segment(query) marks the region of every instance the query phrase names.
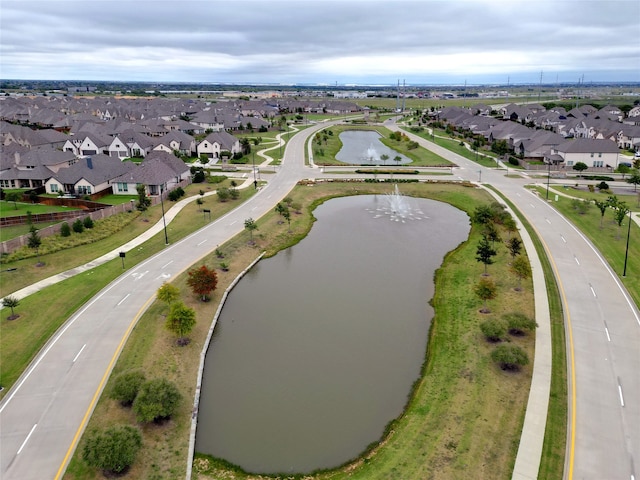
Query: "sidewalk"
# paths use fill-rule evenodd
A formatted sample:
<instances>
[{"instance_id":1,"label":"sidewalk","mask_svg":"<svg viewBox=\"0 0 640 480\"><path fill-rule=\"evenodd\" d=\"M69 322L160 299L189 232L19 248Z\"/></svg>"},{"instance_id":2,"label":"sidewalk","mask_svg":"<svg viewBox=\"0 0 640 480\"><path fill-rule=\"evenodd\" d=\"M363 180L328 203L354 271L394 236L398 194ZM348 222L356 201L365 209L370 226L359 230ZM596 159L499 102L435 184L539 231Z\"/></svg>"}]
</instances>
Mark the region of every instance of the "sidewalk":
<instances>
[{"instance_id":1,"label":"sidewalk","mask_svg":"<svg viewBox=\"0 0 640 480\"><path fill-rule=\"evenodd\" d=\"M28 286L9 295L19 300L28 296L42 289L55 284L96 267L114 259L119 257L121 251L128 251L142 244L163 230L164 226L163 220L161 218L157 223L137 237L117 248L87 263L49 277ZM169 210L165 212L164 219L168 225L186 205L201 198L197 195L177 201ZM245 180L238 188L242 189L253 185L253 181L252 177L248 176ZM217 191L206 192L204 196L208 196L215 195Z\"/></svg>"}]
</instances>

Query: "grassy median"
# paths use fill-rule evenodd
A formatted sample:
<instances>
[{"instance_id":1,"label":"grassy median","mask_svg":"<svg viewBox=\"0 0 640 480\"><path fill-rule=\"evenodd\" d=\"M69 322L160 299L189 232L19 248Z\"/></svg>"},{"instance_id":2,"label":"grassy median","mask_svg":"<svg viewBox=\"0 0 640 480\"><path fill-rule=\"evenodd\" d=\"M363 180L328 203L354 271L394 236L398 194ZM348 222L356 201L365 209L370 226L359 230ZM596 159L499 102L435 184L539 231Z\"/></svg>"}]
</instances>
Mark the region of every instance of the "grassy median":
<instances>
[{"instance_id":1,"label":"grassy median","mask_svg":"<svg viewBox=\"0 0 640 480\"><path fill-rule=\"evenodd\" d=\"M380 443L370 446L362 456L337 469L303 478L364 478L369 479L408 478L461 478L472 472L474 478L509 478L513 467L530 384L531 364L518 373L504 372L490 360L490 353L495 346L485 341L477 325L484 320L516 310L533 317L532 282L524 282L522 291L516 291L517 280L509 271L509 256L504 246L496 244L499 253L494 264L489 266L489 274L498 285L498 298L490 302L491 314L480 314L482 303L475 295L472 288L481 277L483 266L475 258L480 233L474 225L469 240L450 253L436 276L436 293L432 301L436 311L431 330L421 378L416 382L405 413L390 424ZM333 196L390 192L390 184L332 182L310 186L297 186L291 194L292 199L302 206L300 214L293 214L290 228L274 212L258 219L258 229L253 235L256 245L249 245L249 234L244 232L220 248L230 268L229 272L219 271L219 284L211 302L201 303L188 289L184 274L172 282L180 288L183 301L197 310L197 323L187 347L176 346L174 337L162 327L167 308L156 301L138 322L114 370L114 374L134 369L144 369L148 378L164 377L177 384L183 393L183 401L178 413L164 424L138 425L144 434L144 449L125 478L179 478L185 474L192 403L200 352L220 297L231 280L264 250L270 256L304 238L314 222L312 211L316 205ZM445 201L469 212L492 198L475 187L439 183L427 184L402 184L401 191L405 194ZM207 479L274 478L267 476L249 475L221 460L197 454L194 463L194 478ZM136 424L132 412L108 398L109 381L91 419L88 430L115 423ZM71 479L101 478L102 474L86 466L81 459L82 440L64 478ZM511 342L521 346L533 361L534 337L530 336L512 337ZM220 259L213 254L200 262L212 267L219 266Z\"/></svg>"}]
</instances>

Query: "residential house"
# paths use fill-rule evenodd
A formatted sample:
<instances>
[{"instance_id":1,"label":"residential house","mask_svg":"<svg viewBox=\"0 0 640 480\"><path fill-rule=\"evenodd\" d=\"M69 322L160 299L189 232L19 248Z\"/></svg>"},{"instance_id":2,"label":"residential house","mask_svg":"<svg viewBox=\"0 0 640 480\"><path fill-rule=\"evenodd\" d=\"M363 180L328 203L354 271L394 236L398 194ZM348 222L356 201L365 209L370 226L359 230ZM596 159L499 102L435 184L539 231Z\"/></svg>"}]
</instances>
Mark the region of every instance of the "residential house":
<instances>
[{"instance_id":1,"label":"residential house","mask_svg":"<svg viewBox=\"0 0 640 480\"><path fill-rule=\"evenodd\" d=\"M131 162L122 162L116 157L100 154L84 157L76 163L67 168L61 169L48 180L45 185L47 193L58 194L61 192L65 194L76 195L90 195L112 189L112 183L113 179L122 175L134 168L135 164Z\"/></svg>"},{"instance_id":2,"label":"residential house","mask_svg":"<svg viewBox=\"0 0 640 480\"><path fill-rule=\"evenodd\" d=\"M514 146L515 153L520 155L527 159L543 159L550 154L551 150L558 145L566 142L565 138L558 134L549 131L541 130L536 130L531 133L530 138L518 141Z\"/></svg>"},{"instance_id":3,"label":"residential house","mask_svg":"<svg viewBox=\"0 0 640 480\"><path fill-rule=\"evenodd\" d=\"M4 147L3 152L3 169L0 173L0 188L37 188L43 186L55 173L76 163L77 159L72 153L64 152L48 147L29 149L22 147L11 149ZM6 156L4 150L9 150Z\"/></svg>"},{"instance_id":4,"label":"residential house","mask_svg":"<svg viewBox=\"0 0 640 480\"><path fill-rule=\"evenodd\" d=\"M178 130L172 130L162 137L154 139L154 146L152 151L164 151L170 153L176 151L183 155L191 156L196 150L196 142L194 138Z\"/></svg>"},{"instance_id":5,"label":"residential house","mask_svg":"<svg viewBox=\"0 0 640 480\"><path fill-rule=\"evenodd\" d=\"M606 168L615 169L618 165L619 150L616 144L608 140L604 140L583 138L575 138L577 139L568 140L558 145L550 151L550 156L558 155L567 168L571 168L580 161L585 164L590 168L602 169Z\"/></svg>"},{"instance_id":6,"label":"residential house","mask_svg":"<svg viewBox=\"0 0 640 480\"><path fill-rule=\"evenodd\" d=\"M172 154L164 152L158 152L154 151L147 156L141 163L117 178L112 179L113 194L131 195L136 193L138 185L144 185L147 195L157 195L163 192L171 190L191 179L189 166Z\"/></svg>"},{"instance_id":7,"label":"residential house","mask_svg":"<svg viewBox=\"0 0 640 480\"><path fill-rule=\"evenodd\" d=\"M214 160L219 160L222 151L228 151L234 154L241 151L239 140L237 138L225 131L218 132L214 132L210 134L196 146L196 151L199 158L202 155Z\"/></svg>"}]
</instances>

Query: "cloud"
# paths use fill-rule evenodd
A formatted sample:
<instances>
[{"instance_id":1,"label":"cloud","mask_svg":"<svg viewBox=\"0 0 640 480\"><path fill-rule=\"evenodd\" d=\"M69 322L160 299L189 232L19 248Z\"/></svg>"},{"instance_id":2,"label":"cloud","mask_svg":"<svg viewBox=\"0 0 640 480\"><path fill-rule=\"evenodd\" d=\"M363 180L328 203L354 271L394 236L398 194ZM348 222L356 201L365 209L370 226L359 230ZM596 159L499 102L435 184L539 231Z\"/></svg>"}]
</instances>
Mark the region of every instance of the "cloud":
<instances>
[{"instance_id":1,"label":"cloud","mask_svg":"<svg viewBox=\"0 0 640 480\"><path fill-rule=\"evenodd\" d=\"M640 3L635 0L420 0L237 0L228 2L148 0L61 0L57 1L3 0L0 13L2 78L24 78L223 82L315 82L384 81L393 83L398 78L411 78L418 83L429 83L433 78L454 80L495 77L503 79L510 74L524 74L537 81L541 69L551 75L576 77L586 71L596 80L640 81L640 44L636 38L640 23Z\"/></svg>"}]
</instances>

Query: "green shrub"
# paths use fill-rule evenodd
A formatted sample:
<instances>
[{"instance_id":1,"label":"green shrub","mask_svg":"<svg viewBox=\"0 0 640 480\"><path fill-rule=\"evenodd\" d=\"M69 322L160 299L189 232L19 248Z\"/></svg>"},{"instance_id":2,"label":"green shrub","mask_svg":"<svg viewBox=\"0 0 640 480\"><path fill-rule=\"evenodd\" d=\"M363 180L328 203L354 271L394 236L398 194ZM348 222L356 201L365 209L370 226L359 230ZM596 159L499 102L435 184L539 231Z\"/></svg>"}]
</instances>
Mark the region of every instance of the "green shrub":
<instances>
[{"instance_id":1,"label":"green shrub","mask_svg":"<svg viewBox=\"0 0 640 480\"><path fill-rule=\"evenodd\" d=\"M181 394L174 384L164 379L155 379L147 382L142 385L133 403L133 410L136 416L137 421L144 423L165 419L170 417L175 411L181 399Z\"/></svg>"},{"instance_id":2,"label":"green shrub","mask_svg":"<svg viewBox=\"0 0 640 480\"><path fill-rule=\"evenodd\" d=\"M94 431L88 437L84 445L82 456L86 463L101 470L115 474L119 474L123 472L132 465L138 452L142 446L142 435L138 429L129 425L116 425L100 431Z\"/></svg>"},{"instance_id":3,"label":"green shrub","mask_svg":"<svg viewBox=\"0 0 640 480\"><path fill-rule=\"evenodd\" d=\"M500 345L492 352L491 356L494 361L498 363L503 370L511 370L515 371L519 370L521 366L527 365L529 361L528 357L525 351L521 348L515 345Z\"/></svg>"},{"instance_id":4,"label":"green shrub","mask_svg":"<svg viewBox=\"0 0 640 480\"><path fill-rule=\"evenodd\" d=\"M78 219L72 224L72 228L74 232L78 233L82 233L84 230L84 225L82 220Z\"/></svg>"},{"instance_id":5,"label":"green shrub","mask_svg":"<svg viewBox=\"0 0 640 480\"><path fill-rule=\"evenodd\" d=\"M480 328L483 334L488 341L493 342L499 342L503 340L507 332L507 327L505 322L495 319L491 319L485 321L480 324Z\"/></svg>"},{"instance_id":6,"label":"green shrub","mask_svg":"<svg viewBox=\"0 0 640 480\"><path fill-rule=\"evenodd\" d=\"M516 312L503 315L502 318L506 324L510 334L519 336L523 335L527 332L535 331L538 325L535 320L528 317L521 313Z\"/></svg>"},{"instance_id":7,"label":"green shrub","mask_svg":"<svg viewBox=\"0 0 640 480\"><path fill-rule=\"evenodd\" d=\"M131 406L133 403L141 387L146 379L144 373L140 371L132 371L121 374L116 378L111 392L110 397L120 402L124 406Z\"/></svg>"},{"instance_id":8,"label":"green shrub","mask_svg":"<svg viewBox=\"0 0 640 480\"><path fill-rule=\"evenodd\" d=\"M519 160L516 158L512 156L509 156L509 161L508 159L509 164L516 166L520 165L519 164Z\"/></svg>"},{"instance_id":9,"label":"green shrub","mask_svg":"<svg viewBox=\"0 0 640 480\"><path fill-rule=\"evenodd\" d=\"M71 234L71 228L67 222L63 222L60 229L60 235L63 237L69 237Z\"/></svg>"},{"instance_id":10,"label":"green shrub","mask_svg":"<svg viewBox=\"0 0 640 480\"><path fill-rule=\"evenodd\" d=\"M88 216L84 218L83 223L84 228L88 229L92 229L94 227L94 223L90 216Z\"/></svg>"}]
</instances>

